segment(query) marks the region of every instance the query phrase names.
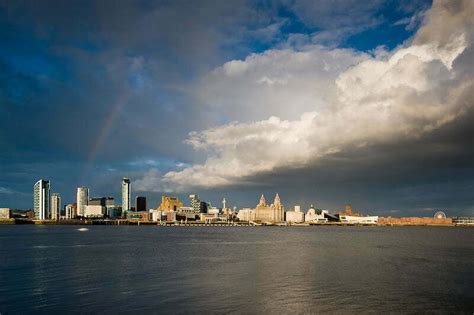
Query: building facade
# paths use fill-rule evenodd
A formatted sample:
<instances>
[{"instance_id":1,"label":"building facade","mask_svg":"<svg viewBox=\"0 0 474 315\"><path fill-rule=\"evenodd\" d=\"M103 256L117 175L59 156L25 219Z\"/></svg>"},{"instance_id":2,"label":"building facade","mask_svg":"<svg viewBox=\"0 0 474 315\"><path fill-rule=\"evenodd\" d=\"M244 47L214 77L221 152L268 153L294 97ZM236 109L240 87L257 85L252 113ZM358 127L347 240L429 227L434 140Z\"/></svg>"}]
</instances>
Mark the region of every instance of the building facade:
<instances>
[{"instance_id":1,"label":"building facade","mask_svg":"<svg viewBox=\"0 0 474 315\"><path fill-rule=\"evenodd\" d=\"M122 178L121 190L122 196L122 211L124 216L126 216L126 213L131 210L131 183L130 179L123 177L125 178Z\"/></svg>"},{"instance_id":2,"label":"building facade","mask_svg":"<svg viewBox=\"0 0 474 315\"><path fill-rule=\"evenodd\" d=\"M54 220L59 220L61 215L61 197L59 193L53 193L51 196L51 219Z\"/></svg>"},{"instance_id":3,"label":"building facade","mask_svg":"<svg viewBox=\"0 0 474 315\"><path fill-rule=\"evenodd\" d=\"M151 220L151 213L147 211L138 211L136 212L129 212L127 216L127 219L133 221L147 222Z\"/></svg>"},{"instance_id":4,"label":"building facade","mask_svg":"<svg viewBox=\"0 0 474 315\"><path fill-rule=\"evenodd\" d=\"M73 219L77 217L77 205L75 204L67 204L65 207L65 218L68 219Z\"/></svg>"},{"instance_id":5,"label":"building facade","mask_svg":"<svg viewBox=\"0 0 474 315\"><path fill-rule=\"evenodd\" d=\"M46 220L50 218L50 183L48 180L44 180L40 179L35 183L34 188L34 197L33 195L34 202L34 206L35 218L39 220Z\"/></svg>"},{"instance_id":6,"label":"building facade","mask_svg":"<svg viewBox=\"0 0 474 315\"><path fill-rule=\"evenodd\" d=\"M325 223L329 220L324 215L330 213L326 210L315 209L312 204L307 212L306 211L305 218L305 222L310 223Z\"/></svg>"},{"instance_id":7,"label":"building facade","mask_svg":"<svg viewBox=\"0 0 474 315\"><path fill-rule=\"evenodd\" d=\"M194 194L190 194L192 195L189 195L190 201L190 206L194 208L196 212L201 212L201 201L198 196L199 195Z\"/></svg>"},{"instance_id":8,"label":"building facade","mask_svg":"<svg viewBox=\"0 0 474 315\"><path fill-rule=\"evenodd\" d=\"M11 219L12 217L12 210L9 208L0 208L0 220L5 219Z\"/></svg>"},{"instance_id":9,"label":"building facade","mask_svg":"<svg viewBox=\"0 0 474 315\"><path fill-rule=\"evenodd\" d=\"M82 186L77 188L77 198L76 202L77 206L77 216L82 217L86 216L85 215L85 207L88 205L89 201L89 189L86 187Z\"/></svg>"},{"instance_id":10,"label":"building facade","mask_svg":"<svg viewBox=\"0 0 474 315\"><path fill-rule=\"evenodd\" d=\"M84 217L91 218L100 218L104 217L105 209L106 208L100 205L87 205L86 207L85 205L84 216Z\"/></svg>"},{"instance_id":11,"label":"building facade","mask_svg":"<svg viewBox=\"0 0 474 315\"><path fill-rule=\"evenodd\" d=\"M146 197L144 196L137 196L135 201L136 211L146 211L147 209L147 204Z\"/></svg>"},{"instance_id":12,"label":"building facade","mask_svg":"<svg viewBox=\"0 0 474 315\"><path fill-rule=\"evenodd\" d=\"M274 222L280 222L284 221L284 209L279 196L277 192L273 204L267 205L263 193L258 204L255 209L255 213L256 221L276 223Z\"/></svg>"},{"instance_id":13,"label":"building facade","mask_svg":"<svg viewBox=\"0 0 474 315\"><path fill-rule=\"evenodd\" d=\"M158 210L163 211L175 211L179 208L183 207L184 205L177 197L167 196L162 196L162 200Z\"/></svg>"},{"instance_id":14,"label":"building facade","mask_svg":"<svg viewBox=\"0 0 474 315\"><path fill-rule=\"evenodd\" d=\"M301 223L305 221L305 215L302 211L301 213L301 207L299 206L295 206L294 209L294 211L288 211L285 213L286 217L285 216L285 221L289 223Z\"/></svg>"},{"instance_id":15,"label":"building facade","mask_svg":"<svg viewBox=\"0 0 474 315\"><path fill-rule=\"evenodd\" d=\"M256 220L255 209L245 208L244 209L240 209L238 212L237 217L239 221L254 221Z\"/></svg>"}]
</instances>

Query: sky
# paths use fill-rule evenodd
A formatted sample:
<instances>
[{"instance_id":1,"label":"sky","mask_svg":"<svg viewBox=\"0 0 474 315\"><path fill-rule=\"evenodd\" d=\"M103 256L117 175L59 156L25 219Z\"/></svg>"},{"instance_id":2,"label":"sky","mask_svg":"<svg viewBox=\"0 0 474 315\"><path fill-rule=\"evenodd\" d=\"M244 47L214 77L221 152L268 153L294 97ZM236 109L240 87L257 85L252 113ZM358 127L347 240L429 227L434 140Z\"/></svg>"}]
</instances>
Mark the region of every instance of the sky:
<instances>
[{"instance_id":1,"label":"sky","mask_svg":"<svg viewBox=\"0 0 474 315\"><path fill-rule=\"evenodd\" d=\"M287 209L299 204L306 210L311 204L320 209L340 210L347 202L362 213L389 216L431 216L439 209L452 216L474 214L474 2L469 0L335 1L322 0L234 1L45 1L0 1L0 207L31 209L33 184L39 179L50 179L52 190L61 194L63 203L75 202L76 187L84 185L90 188L90 196L114 196L120 203L120 179L125 176L132 180L132 196L147 195L149 208L156 207L164 194L178 196L187 202L189 193L197 193L205 200L219 207L224 196L229 206L250 207L256 205L262 192L271 201L277 191Z\"/></svg>"}]
</instances>

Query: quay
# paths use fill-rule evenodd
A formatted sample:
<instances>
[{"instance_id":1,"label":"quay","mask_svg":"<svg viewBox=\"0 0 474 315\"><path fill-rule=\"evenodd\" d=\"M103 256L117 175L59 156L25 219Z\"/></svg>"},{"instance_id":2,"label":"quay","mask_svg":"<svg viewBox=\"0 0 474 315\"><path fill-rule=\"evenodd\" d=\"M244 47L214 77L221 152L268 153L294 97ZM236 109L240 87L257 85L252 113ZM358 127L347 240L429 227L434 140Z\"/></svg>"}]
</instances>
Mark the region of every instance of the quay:
<instances>
[{"instance_id":1,"label":"quay","mask_svg":"<svg viewBox=\"0 0 474 315\"><path fill-rule=\"evenodd\" d=\"M336 222L286 223L265 223L250 221L157 221L144 221L129 219L117 219L113 220L103 219L90 219L50 220L40 220L20 218L13 218L11 219L0 219L0 225L32 224L37 225L109 225L113 226L128 225L142 226L140 225L163 227L235 227L243 226L248 227L291 227L330 226L361 226L382 227L417 226L437 226L444 227L469 226L474 227L474 224L467 224L462 221L453 221L440 224L437 222L426 222L413 220L408 222L387 222L382 220L376 224Z\"/></svg>"}]
</instances>

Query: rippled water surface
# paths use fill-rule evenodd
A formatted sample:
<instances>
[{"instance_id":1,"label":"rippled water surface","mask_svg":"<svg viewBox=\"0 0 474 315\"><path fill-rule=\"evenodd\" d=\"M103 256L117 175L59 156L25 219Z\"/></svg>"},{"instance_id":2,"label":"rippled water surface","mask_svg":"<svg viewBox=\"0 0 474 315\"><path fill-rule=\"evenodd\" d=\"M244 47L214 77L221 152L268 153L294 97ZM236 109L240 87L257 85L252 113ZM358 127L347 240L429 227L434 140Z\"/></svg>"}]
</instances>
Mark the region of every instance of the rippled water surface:
<instances>
[{"instance_id":1,"label":"rippled water surface","mask_svg":"<svg viewBox=\"0 0 474 315\"><path fill-rule=\"evenodd\" d=\"M131 312L179 313L316 313L325 311L347 313L392 311L397 312L441 311L474 313L474 228L416 227L201 227L111 226L89 226L87 231L79 231L77 226L0 226L0 314L70 312L85 313L126 313Z\"/></svg>"}]
</instances>

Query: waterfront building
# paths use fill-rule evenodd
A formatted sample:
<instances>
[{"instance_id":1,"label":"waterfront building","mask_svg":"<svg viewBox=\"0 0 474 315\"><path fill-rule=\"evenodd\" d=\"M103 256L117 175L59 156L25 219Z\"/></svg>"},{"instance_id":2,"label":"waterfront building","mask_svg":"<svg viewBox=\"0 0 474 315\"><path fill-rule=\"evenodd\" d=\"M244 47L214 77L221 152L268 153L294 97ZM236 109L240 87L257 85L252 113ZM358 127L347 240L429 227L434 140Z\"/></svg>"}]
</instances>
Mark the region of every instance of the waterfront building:
<instances>
[{"instance_id":1,"label":"waterfront building","mask_svg":"<svg viewBox=\"0 0 474 315\"><path fill-rule=\"evenodd\" d=\"M35 218L39 220L44 220L49 219L50 215L50 183L48 180L44 180L40 179L35 183L34 188L34 206Z\"/></svg>"},{"instance_id":2,"label":"waterfront building","mask_svg":"<svg viewBox=\"0 0 474 315\"><path fill-rule=\"evenodd\" d=\"M100 205L86 205L84 208L84 217L91 218L100 218L104 217L105 209L106 208Z\"/></svg>"},{"instance_id":3,"label":"waterfront building","mask_svg":"<svg viewBox=\"0 0 474 315\"><path fill-rule=\"evenodd\" d=\"M188 220L195 220L198 215L199 215L199 211L197 211L192 207L182 206L184 207L179 207L176 211L176 216L177 220L183 219Z\"/></svg>"},{"instance_id":4,"label":"waterfront building","mask_svg":"<svg viewBox=\"0 0 474 315\"><path fill-rule=\"evenodd\" d=\"M146 211L135 211L133 212L128 212L127 215L127 219L134 221L146 222L150 221L150 212Z\"/></svg>"},{"instance_id":5,"label":"waterfront building","mask_svg":"<svg viewBox=\"0 0 474 315\"><path fill-rule=\"evenodd\" d=\"M210 207L207 209L207 213L213 215L215 215L217 217L220 212L220 209L216 207Z\"/></svg>"},{"instance_id":6,"label":"waterfront building","mask_svg":"<svg viewBox=\"0 0 474 315\"><path fill-rule=\"evenodd\" d=\"M312 204L305 215L305 222L310 223L325 223L329 220L325 216L330 212L326 210L315 209Z\"/></svg>"},{"instance_id":7,"label":"waterfront building","mask_svg":"<svg viewBox=\"0 0 474 315\"><path fill-rule=\"evenodd\" d=\"M452 222L456 225L463 225L470 226L474 226L474 217L454 217L453 219L452 217ZM442 219L444 218L439 218Z\"/></svg>"},{"instance_id":8,"label":"waterfront building","mask_svg":"<svg viewBox=\"0 0 474 315\"><path fill-rule=\"evenodd\" d=\"M120 206L116 206L112 205L110 206L106 206L105 212L106 210L106 216L111 219L114 219L122 217L122 209Z\"/></svg>"},{"instance_id":9,"label":"waterfront building","mask_svg":"<svg viewBox=\"0 0 474 315\"><path fill-rule=\"evenodd\" d=\"M242 208L244 209L240 209L237 214L237 217L239 221L255 221L256 219L256 213L255 209L247 208Z\"/></svg>"},{"instance_id":10,"label":"waterfront building","mask_svg":"<svg viewBox=\"0 0 474 315\"><path fill-rule=\"evenodd\" d=\"M53 193L51 196L51 219L54 220L59 220L61 213L60 215L61 209L61 197L59 193Z\"/></svg>"},{"instance_id":11,"label":"waterfront building","mask_svg":"<svg viewBox=\"0 0 474 315\"><path fill-rule=\"evenodd\" d=\"M255 209L255 216L257 221L274 223L277 222L282 222L284 219L284 209L279 196L277 192L273 204L267 205L263 193L258 204Z\"/></svg>"},{"instance_id":12,"label":"waterfront building","mask_svg":"<svg viewBox=\"0 0 474 315\"><path fill-rule=\"evenodd\" d=\"M151 211L152 221L155 222L161 221L162 217L162 215L163 211L157 210L153 210Z\"/></svg>"},{"instance_id":13,"label":"waterfront building","mask_svg":"<svg viewBox=\"0 0 474 315\"><path fill-rule=\"evenodd\" d=\"M453 218L444 218L422 217L378 217L378 225L416 225L422 226L427 225L453 225Z\"/></svg>"},{"instance_id":14,"label":"waterfront building","mask_svg":"<svg viewBox=\"0 0 474 315\"><path fill-rule=\"evenodd\" d=\"M85 215L85 207L88 205L89 201L89 189L86 187L82 186L77 188L76 205L77 203L77 216L82 217L86 216Z\"/></svg>"},{"instance_id":15,"label":"waterfront building","mask_svg":"<svg viewBox=\"0 0 474 315\"><path fill-rule=\"evenodd\" d=\"M193 194L192 194L188 196L191 200L190 201L191 208L192 206L197 212L201 212L201 201L198 196L199 195Z\"/></svg>"},{"instance_id":16,"label":"waterfront building","mask_svg":"<svg viewBox=\"0 0 474 315\"><path fill-rule=\"evenodd\" d=\"M135 204L136 206L136 211L140 212L141 211L146 211L147 209L147 201L145 196L138 196L137 195Z\"/></svg>"},{"instance_id":17,"label":"waterfront building","mask_svg":"<svg viewBox=\"0 0 474 315\"><path fill-rule=\"evenodd\" d=\"M295 206L294 209L294 211L287 211L285 221L289 223L301 223L305 221L305 215L302 211L301 213L301 207L299 206Z\"/></svg>"},{"instance_id":18,"label":"waterfront building","mask_svg":"<svg viewBox=\"0 0 474 315\"><path fill-rule=\"evenodd\" d=\"M179 208L183 207L184 205L184 203L180 201L177 197L169 196L162 196L162 200L158 210L163 211L175 211Z\"/></svg>"},{"instance_id":19,"label":"waterfront building","mask_svg":"<svg viewBox=\"0 0 474 315\"><path fill-rule=\"evenodd\" d=\"M207 213L207 208L208 210L209 205L207 202L200 200L197 194L192 194L190 195L189 196L190 200L190 204L197 212L202 213Z\"/></svg>"},{"instance_id":20,"label":"waterfront building","mask_svg":"<svg viewBox=\"0 0 474 315\"><path fill-rule=\"evenodd\" d=\"M65 207L65 218L68 219L73 219L77 217L77 204L73 203L74 204L67 204Z\"/></svg>"},{"instance_id":21,"label":"waterfront building","mask_svg":"<svg viewBox=\"0 0 474 315\"><path fill-rule=\"evenodd\" d=\"M0 220L11 219L12 217L12 210L9 208L0 208Z\"/></svg>"},{"instance_id":22,"label":"waterfront building","mask_svg":"<svg viewBox=\"0 0 474 315\"><path fill-rule=\"evenodd\" d=\"M122 186L121 184L122 190L122 211L125 217L127 212L131 210L131 182L129 178L123 177L122 180Z\"/></svg>"},{"instance_id":23,"label":"waterfront building","mask_svg":"<svg viewBox=\"0 0 474 315\"><path fill-rule=\"evenodd\" d=\"M157 210L151 210L151 215L152 221L157 222L163 221L168 222L172 222L177 221L177 216L178 212L173 210L163 210L165 211Z\"/></svg>"},{"instance_id":24,"label":"waterfront building","mask_svg":"<svg viewBox=\"0 0 474 315\"><path fill-rule=\"evenodd\" d=\"M108 217L115 217L116 210L114 209L118 208L115 206L114 197L106 196L108 197L98 197L92 198L90 199L88 204L91 205L99 205L105 208L105 213ZM110 214L113 214L113 216L110 216Z\"/></svg>"},{"instance_id":25,"label":"waterfront building","mask_svg":"<svg viewBox=\"0 0 474 315\"><path fill-rule=\"evenodd\" d=\"M340 221L341 223L354 224L377 224L378 222L378 216L354 216L344 215L340 215Z\"/></svg>"},{"instance_id":26,"label":"waterfront building","mask_svg":"<svg viewBox=\"0 0 474 315\"><path fill-rule=\"evenodd\" d=\"M206 223L210 223L220 221L225 221L228 219L224 217L220 218L218 214L202 213L200 213L199 218L199 220L204 222Z\"/></svg>"}]
</instances>

